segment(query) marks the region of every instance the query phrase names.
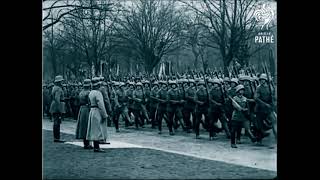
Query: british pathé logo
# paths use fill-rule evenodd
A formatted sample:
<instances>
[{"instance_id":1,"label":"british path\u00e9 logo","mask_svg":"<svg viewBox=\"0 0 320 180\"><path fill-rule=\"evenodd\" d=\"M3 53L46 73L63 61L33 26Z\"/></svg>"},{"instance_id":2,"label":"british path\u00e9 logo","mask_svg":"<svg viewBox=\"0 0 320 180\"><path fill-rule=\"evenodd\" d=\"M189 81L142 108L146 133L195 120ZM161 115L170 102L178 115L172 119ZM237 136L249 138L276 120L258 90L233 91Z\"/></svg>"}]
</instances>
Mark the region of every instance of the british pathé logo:
<instances>
[{"instance_id":1,"label":"british path\u00e9 logo","mask_svg":"<svg viewBox=\"0 0 320 180\"><path fill-rule=\"evenodd\" d=\"M271 8L269 4L265 3L261 4L260 4L258 9L254 12L254 17L256 21L258 29L259 27L260 32L255 36L254 41L256 43L274 43L274 38L275 38L271 30L270 31L270 26L275 17L275 13L273 9Z\"/></svg>"},{"instance_id":2,"label":"british path\u00e9 logo","mask_svg":"<svg viewBox=\"0 0 320 180\"><path fill-rule=\"evenodd\" d=\"M267 30L269 30L269 26L272 21L274 18L274 12L268 4L262 4L259 9L255 11L254 16L258 24L259 25L261 26L260 30L264 30L264 27Z\"/></svg>"}]
</instances>

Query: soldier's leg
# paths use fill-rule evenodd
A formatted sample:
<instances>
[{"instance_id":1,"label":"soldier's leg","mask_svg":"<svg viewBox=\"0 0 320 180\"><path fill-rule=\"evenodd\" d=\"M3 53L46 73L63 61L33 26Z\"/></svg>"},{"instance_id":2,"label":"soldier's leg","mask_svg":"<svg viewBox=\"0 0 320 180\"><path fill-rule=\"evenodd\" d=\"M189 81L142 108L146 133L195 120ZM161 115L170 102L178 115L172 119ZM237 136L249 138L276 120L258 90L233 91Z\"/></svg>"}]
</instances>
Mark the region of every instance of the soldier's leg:
<instances>
[{"instance_id":1,"label":"soldier's leg","mask_svg":"<svg viewBox=\"0 0 320 180\"><path fill-rule=\"evenodd\" d=\"M53 113L53 132L54 140L59 140L60 138L60 131L61 117L61 113Z\"/></svg>"},{"instance_id":2,"label":"soldier's leg","mask_svg":"<svg viewBox=\"0 0 320 180\"><path fill-rule=\"evenodd\" d=\"M123 118L125 122L125 125L126 127L132 125L130 121L129 111L127 107L126 106L122 106L121 109L121 113Z\"/></svg>"},{"instance_id":3,"label":"soldier's leg","mask_svg":"<svg viewBox=\"0 0 320 180\"><path fill-rule=\"evenodd\" d=\"M140 124L139 119L140 115L139 117L139 110L135 110L133 111L134 117L134 121L136 128L138 128Z\"/></svg>"},{"instance_id":4,"label":"soldier's leg","mask_svg":"<svg viewBox=\"0 0 320 180\"><path fill-rule=\"evenodd\" d=\"M220 112L219 115L219 119L221 123L222 127L224 130L226 134L227 138L230 138L230 132L228 122L228 120L225 113L224 112Z\"/></svg>"},{"instance_id":5,"label":"soldier's leg","mask_svg":"<svg viewBox=\"0 0 320 180\"><path fill-rule=\"evenodd\" d=\"M263 122L266 117L266 113L262 112L257 112L256 115L256 124L257 128L256 126L257 130L257 141L260 145L262 142L264 129L263 128Z\"/></svg>"},{"instance_id":6,"label":"soldier's leg","mask_svg":"<svg viewBox=\"0 0 320 180\"><path fill-rule=\"evenodd\" d=\"M173 127L174 115L174 111L169 111L171 112L167 112L168 118L167 123L170 134L170 136L173 132Z\"/></svg>"},{"instance_id":7,"label":"soldier's leg","mask_svg":"<svg viewBox=\"0 0 320 180\"><path fill-rule=\"evenodd\" d=\"M115 125L116 131L120 130L119 129L119 118L121 109L119 108L115 108L113 112L112 113L112 120Z\"/></svg>"},{"instance_id":8,"label":"soldier's leg","mask_svg":"<svg viewBox=\"0 0 320 180\"><path fill-rule=\"evenodd\" d=\"M191 113L188 109L184 108L182 110L183 119L186 126L186 129L190 129L188 130L192 129L190 117Z\"/></svg>"},{"instance_id":9,"label":"soldier's leg","mask_svg":"<svg viewBox=\"0 0 320 180\"><path fill-rule=\"evenodd\" d=\"M209 136L209 140L213 140L212 139L216 134L214 130L214 122L216 121L216 117L215 117L213 112L211 111L209 111L208 117L209 125L208 123Z\"/></svg>"},{"instance_id":10,"label":"soldier's leg","mask_svg":"<svg viewBox=\"0 0 320 180\"><path fill-rule=\"evenodd\" d=\"M239 127L239 123L236 121L232 121L230 122L231 128L231 147L233 148L237 148L236 143L236 137Z\"/></svg>"},{"instance_id":11,"label":"soldier's leg","mask_svg":"<svg viewBox=\"0 0 320 180\"><path fill-rule=\"evenodd\" d=\"M156 113L155 115L156 111L156 108L152 107L150 107L150 116L152 128L156 128L155 127L157 123L156 116L155 118Z\"/></svg>"},{"instance_id":12,"label":"soldier's leg","mask_svg":"<svg viewBox=\"0 0 320 180\"><path fill-rule=\"evenodd\" d=\"M243 122L243 126L245 129L246 135L250 138L253 143L254 141L255 143L256 139L252 132L251 133L250 122L251 121L247 120Z\"/></svg>"},{"instance_id":13,"label":"soldier's leg","mask_svg":"<svg viewBox=\"0 0 320 180\"><path fill-rule=\"evenodd\" d=\"M198 137L200 135L199 132L200 127L200 123L202 116L202 112L201 111L197 111L195 116L195 120L194 127L195 125L194 129L195 128L196 137Z\"/></svg>"},{"instance_id":14,"label":"soldier's leg","mask_svg":"<svg viewBox=\"0 0 320 180\"><path fill-rule=\"evenodd\" d=\"M141 107L141 109L143 117L142 121L144 125L144 119L146 119L148 125L150 122L148 121L150 121L148 112L146 106L147 105L142 104Z\"/></svg>"},{"instance_id":15,"label":"soldier's leg","mask_svg":"<svg viewBox=\"0 0 320 180\"><path fill-rule=\"evenodd\" d=\"M183 130L186 130L186 126L183 120L182 109L182 107L178 107L175 114L176 121L178 121L181 126Z\"/></svg>"},{"instance_id":16,"label":"soldier's leg","mask_svg":"<svg viewBox=\"0 0 320 180\"><path fill-rule=\"evenodd\" d=\"M158 120L158 128L160 134L162 130L162 121L165 111L161 109L158 109L157 122Z\"/></svg>"}]
</instances>

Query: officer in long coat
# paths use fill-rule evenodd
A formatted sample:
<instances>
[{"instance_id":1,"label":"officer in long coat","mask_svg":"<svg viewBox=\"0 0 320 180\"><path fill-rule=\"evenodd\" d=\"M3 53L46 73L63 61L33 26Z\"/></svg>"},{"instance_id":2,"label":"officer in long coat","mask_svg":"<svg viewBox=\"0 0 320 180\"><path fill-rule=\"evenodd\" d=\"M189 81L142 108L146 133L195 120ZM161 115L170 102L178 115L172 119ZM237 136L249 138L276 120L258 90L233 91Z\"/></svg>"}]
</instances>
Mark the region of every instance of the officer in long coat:
<instances>
[{"instance_id":1,"label":"officer in long coat","mask_svg":"<svg viewBox=\"0 0 320 180\"><path fill-rule=\"evenodd\" d=\"M93 149L89 142L86 138L87 132L88 122L90 109L90 105L89 96L91 85L91 80L89 79L85 79L83 84L83 88L84 88L79 94L79 98L80 108L78 116L77 124L76 129L76 139L83 139L84 149Z\"/></svg>"},{"instance_id":2,"label":"officer in long coat","mask_svg":"<svg viewBox=\"0 0 320 180\"><path fill-rule=\"evenodd\" d=\"M108 115L105 108L103 96L99 89L100 87L100 78L96 77L95 76L92 80L92 89L89 94L90 106L89 118L88 123L87 134L86 139L90 141L93 141L94 145L94 152L105 152L104 150L100 149L99 145L100 141L106 141L108 138L107 129L107 125L106 123Z\"/></svg>"},{"instance_id":3,"label":"officer in long coat","mask_svg":"<svg viewBox=\"0 0 320 180\"><path fill-rule=\"evenodd\" d=\"M62 120L63 106L64 97L64 93L62 89L62 83L64 79L63 78L61 75L59 75L55 77L54 86L51 94L53 98L52 101L50 108L50 113L52 114L53 120L53 132L54 142L65 142L62 140L60 140L60 125Z\"/></svg>"}]
</instances>

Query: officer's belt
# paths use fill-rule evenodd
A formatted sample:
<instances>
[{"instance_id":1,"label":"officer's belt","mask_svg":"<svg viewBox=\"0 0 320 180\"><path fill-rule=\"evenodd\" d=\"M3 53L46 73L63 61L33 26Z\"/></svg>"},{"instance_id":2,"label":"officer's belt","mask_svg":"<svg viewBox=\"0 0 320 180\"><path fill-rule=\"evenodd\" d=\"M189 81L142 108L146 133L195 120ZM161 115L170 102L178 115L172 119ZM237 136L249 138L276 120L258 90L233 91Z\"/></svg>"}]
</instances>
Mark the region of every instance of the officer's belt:
<instances>
[{"instance_id":1,"label":"officer's belt","mask_svg":"<svg viewBox=\"0 0 320 180\"><path fill-rule=\"evenodd\" d=\"M90 108L98 108L98 106L90 106Z\"/></svg>"}]
</instances>

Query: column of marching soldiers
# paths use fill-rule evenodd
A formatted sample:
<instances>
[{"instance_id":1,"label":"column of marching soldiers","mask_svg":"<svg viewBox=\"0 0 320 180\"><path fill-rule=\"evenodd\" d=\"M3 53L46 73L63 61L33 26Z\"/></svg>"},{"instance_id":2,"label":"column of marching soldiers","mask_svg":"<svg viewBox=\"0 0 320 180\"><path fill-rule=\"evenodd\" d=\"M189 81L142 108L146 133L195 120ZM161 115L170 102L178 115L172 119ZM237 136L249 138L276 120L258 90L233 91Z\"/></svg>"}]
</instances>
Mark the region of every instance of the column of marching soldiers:
<instances>
[{"instance_id":1,"label":"column of marching soldiers","mask_svg":"<svg viewBox=\"0 0 320 180\"><path fill-rule=\"evenodd\" d=\"M200 138L200 124L209 134L209 140L213 140L217 138L218 133L225 133L226 137L231 140L231 147L236 148L236 144L240 144L241 130L245 128L245 134L250 138L252 142L262 146L262 139L270 134L266 132L273 128L273 124L275 121L274 115L276 110L275 89L273 80L267 71L261 73L243 72L237 74L230 73L229 77L224 77L223 72L214 72L202 74L186 73L181 76L172 76L159 79L155 76L149 77L125 77L121 80L115 81L110 78L106 82L104 77L99 77L101 85L100 90L103 96L106 110L110 116L107 122L109 128L113 124L117 132L119 132L119 121L123 120L126 128L134 125L136 129L143 128L147 125L154 129L158 129L158 134L162 134L162 122L165 121L170 135L174 135L176 130L180 128L187 133L195 133L196 138ZM76 120L81 103L78 98L82 87L82 83L63 84L63 89L65 93L65 117L72 116ZM50 106L50 94L53 83L43 85L44 112L50 116L49 110ZM217 123L219 120L221 124L220 128Z\"/></svg>"}]
</instances>

